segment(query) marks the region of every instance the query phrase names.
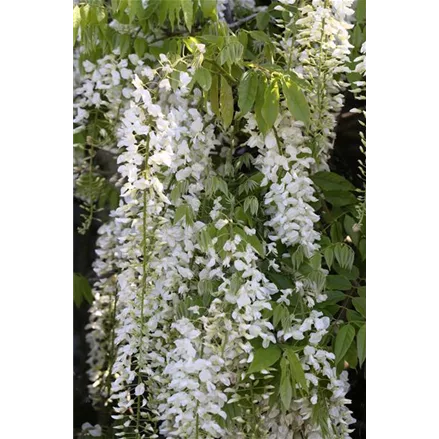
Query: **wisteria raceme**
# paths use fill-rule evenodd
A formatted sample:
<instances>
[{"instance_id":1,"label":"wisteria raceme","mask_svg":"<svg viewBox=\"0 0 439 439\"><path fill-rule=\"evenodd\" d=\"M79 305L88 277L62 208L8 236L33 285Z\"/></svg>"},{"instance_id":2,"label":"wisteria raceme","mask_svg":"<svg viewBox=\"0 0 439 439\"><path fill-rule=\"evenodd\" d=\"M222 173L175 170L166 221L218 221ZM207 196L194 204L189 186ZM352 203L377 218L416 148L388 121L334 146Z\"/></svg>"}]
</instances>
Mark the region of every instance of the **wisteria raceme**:
<instances>
[{"instance_id":1,"label":"wisteria raceme","mask_svg":"<svg viewBox=\"0 0 439 439\"><path fill-rule=\"evenodd\" d=\"M323 305L328 300L327 279L332 263L321 264L328 245L320 205L321 191L313 181L317 172L328 171L337 119L343 105L351 48L348 31L352 28L354 0L281 0L256 18L258 31L241 30L233 35L226 30L230 21L255 15L256 3L252 0L200 2L191 11L183 0L181 9L162 9L162 2L144 0L128 19L119 11L110 19L109 29L133 44L91 61L80 51L76 53L75 64L74 114L77 181L85 174L100 175L101 170L93 161L96 150L105 150L114 160L118 173L108 178L120 194L118 205L109 213L109 221L100 227L96 250L94 296L88 327L90 396L98 409L102 404L112 415L107 426L83 424L84 437L104 437L108 429L121 438L212 439L349 439L354 420L348 406L348 373L340 368L333 340L340 326L340 314L329 313ZM284 93L277 97L276 116L267 130L261 128L259 111L242 98L241 73L249 70L271 86ZM287 80L295 80L308 112L294 113L282 85ZM210 14L209 36L196 36L205 10ZM136 25L137 17L150 16L159 11L154 27ZM365 43L356 61L356 72L365 75ZM275 43L262 36L265 26L277 27ZM362 97L365 81L355 81L353 92ZM284 363L288 365L289 391L282 390L285 378ZM190 22L191 34L185 31L179 20ZM273 68L259 60L265 58L277 63ZM259 98L251 87L247 91L253 101ZM242 56L239 64L226 57ZM238 106L233 104L237 87Z\"/></svg>"},{"instance_id":2,"label":"wisteria raceme","mask_svg":"<svg viewBox=\"0 0 439 439\"><path fill-rule=\"evenodd\" d=\"M343 106L344 98L342 93L348 85L343 79L342 74L349 72L349 57L352 46L349 40L349 31L353 26L350 22L354 12L351 8L355 0L315 0L299 9L301 17L293 23L298 29L297 39L290 49L293 55L293 70L309 83L309 92L307 96L312 114L309 133L311 137L310 145L314 156L319 158L313 169L328 170L328 158L334 142L335 136L336 119Z\"/></svg>"},{"instance_id":3,"label":"wisteria raceme","mask_svg":"<svg viewBox=\"0 0 439 439\"><path fill-rule=\"evenodd\" d=\"M117 269L116 254L117 237L116 224L113 220L99 228L99 235L96 253L98 257L94 263L94 270L98 278L94 286L94 301L90 309L90 321L86 327L88 331L86 337L89 347L89 355L87 361L89 366L88 373L91 383L89 392L95 404L103 399L107 400L110 396L112 362L114 358L114 333L116 323L115 319L117 303L117 282L115 274Z\"/></svg>"},{"instance_id":4,"label":"wisteria raceme","mask_svg":"<svg viewBox=\"0 0 439 439\"><path fill-rule=\"evenodd\" d=\"M95 137L95 142L99 138L100 147L109 149L115 153L114 147L115 133L112 132L119 121L118 118L123 111L123 105L127 102L123 99L128 96L131 87L128 81L137 65L141 65L144 63L138 59L137 55L133 54L127 59L117 60L114 55L108 55L98 61L97 65L86 60L82 64L85 74L81 75L81 80L79 85L74 90L74 116L73 121L76 125L75 132L79 132L84 131L91 118L95 117L96 112L103 113L103 118L102 125L97 133L93 133Z\"/></svg>"},{"instance_id":5,"label":"wisteria raceme","mask_svg":"<svg viewBox=\"0 0 439 439\"><path fill-rule=\"evenodd\" d=\"M309 203L316 200L312 183L308 176L310 167L315 162L311 155L311 151L304 141L300 123L295 122L285 113L279 116L275 124L279 133L277 138L273 131L269 132L265 137L258 132L255 119L250 116L248 120L247 130L251 135L247 145L260 148L260 153L255 162L264 175L261 186L269 185L269 189L265 196L264 202L267 207L266 213L271 219L265 224L274 230L274 234L269 237L274 241L278 240L289 246L300 243L307 255L311 256L318 246L319 235L313 229L313 225L319 218ZM308 156L297 159L298 154L305 154Z\"/></svg>"}]
</instances>

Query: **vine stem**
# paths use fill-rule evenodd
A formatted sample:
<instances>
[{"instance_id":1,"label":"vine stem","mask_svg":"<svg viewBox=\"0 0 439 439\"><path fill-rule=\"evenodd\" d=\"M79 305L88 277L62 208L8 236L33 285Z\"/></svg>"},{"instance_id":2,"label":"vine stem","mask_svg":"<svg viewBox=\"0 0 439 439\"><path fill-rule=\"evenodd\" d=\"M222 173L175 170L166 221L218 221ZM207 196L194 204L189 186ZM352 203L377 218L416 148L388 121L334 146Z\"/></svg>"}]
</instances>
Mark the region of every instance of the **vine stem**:
<instances>
[{"instance_id":1,"label":"vine stem","mask_svg":"<svg viewBox=\"0 0 439 439\"><path fill-rule=\"evenodd\" d=\"M252 19L256 18L259 13L265 11L269 8L265 6L258 8L257 9L258 12L255 13L229 24L229 28L234 29L232 28L238 27L247 22L252 20Z\"/></svg>"}]
</instances>

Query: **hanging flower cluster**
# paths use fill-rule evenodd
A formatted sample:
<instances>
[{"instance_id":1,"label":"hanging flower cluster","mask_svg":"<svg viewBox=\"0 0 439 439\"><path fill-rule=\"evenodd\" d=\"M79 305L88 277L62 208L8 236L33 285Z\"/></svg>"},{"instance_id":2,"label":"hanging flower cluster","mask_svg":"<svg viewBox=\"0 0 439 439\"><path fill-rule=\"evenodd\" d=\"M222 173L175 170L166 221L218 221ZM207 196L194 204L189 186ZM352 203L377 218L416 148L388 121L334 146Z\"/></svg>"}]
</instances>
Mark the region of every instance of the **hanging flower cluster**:
<instances>
[{"instance_id":1,"label":"hanging flower cluster","mask_svg":"<svg viewBox=\"0 0 439 439\"><path fill-rule=\"evenodd\" d=\"M281 0L272 11L282 14L282 19L266 16L283 31L276 43L264 42L260 31L245 31L234 35L224 23L255 9L255 1L217 1L212 9L209 2L181 2L182 7L150 0L133 12L116 8L107 32L119 32L120 45L111 53L90 62L82 53L76 60L74 99L75 134L86 133L80 138L81 154L77 156L78 181L85 172L97 172L92 160L95 150L108 151L115 159L118 173L110 178L121 198L99 231L93 301L88 328L90 394L97 408L102 402L111 412L111 422L105 426L84 426L84 435L103 435L109 427L117 437L198 439L223 438L349 438L353 421L346 397L349 388L346 371L341 371L330 339L336 319L320 307L328 298L325 281L330 269L321 265L322 233L319 223L319 194L312 177L318 171L327 170L337 117L341 109L350 52L349 33L353 0L300 2ZM166 39L166 32L159 28L167 20L177 23L180 11L188 29L195 23L194 12L210 19L210 34ZM257 58L276 56L284 68L269 70ZM166 41L152 42L148 52L143 43L151 34ZM240 113L234 106L234 86L238 81ZM246 61L244 47L255 52L251 61ZM132 39L134 54L121 44ZM152 20L150 29L140 20Z\"/></svg>"}]
</instances>

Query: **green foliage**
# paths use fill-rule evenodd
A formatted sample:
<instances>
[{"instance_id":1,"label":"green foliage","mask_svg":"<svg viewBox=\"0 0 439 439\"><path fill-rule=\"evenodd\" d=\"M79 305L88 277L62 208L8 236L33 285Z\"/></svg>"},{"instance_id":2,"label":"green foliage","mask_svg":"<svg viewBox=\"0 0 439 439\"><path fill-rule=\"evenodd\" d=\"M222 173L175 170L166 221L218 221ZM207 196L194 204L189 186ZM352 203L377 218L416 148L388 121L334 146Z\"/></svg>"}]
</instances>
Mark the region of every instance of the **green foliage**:
<instances>
[{"instance_id":1,"label":"green foliage","mask_svg":"<svg viewBox=\"0 0 439 439\"><path fill-rule=\"evenodd\" d=\"M74 272L74 282L73 286L74 300L75 305L79 308L84 300L90 304L91 304L93 300L93 296L91 288L89 283L87 279L83 276Z\"/></svg>"},{"instance_id":2,"label":"green foliage","mask_svg":"<svg viewBox=\"0 0 439 439\"><path fill-rule=\"evenodd\" d=\"M283 357L280 362L281 375L281 379L279 391L281 401L283 406L285 410L289 409L291 404L291 400L293 395L293 391L292 382L290 374L291 374L289 366L287 361L285 357Z\"/></svg>"},{"instance_id":3,"label":"green foliage","mask_svg":"<svg viewBox=\"0 0 439 439\"><path fill-rule=\"evenodd\" d=\"M315 184L325 192L330 191L336 191L340 192L351 191L356 188L347 180L343 177L333 172L323 171L325 172L318 172L311 176L311 178Z\"/></svg>"},{"instance_id":4,"label":"green foliage","mask_svg":"<svg viewBox=\"0 0 439 439\"><path fill-rule=\"evenodd\" d=\"M336 337L334 349L334 353L336 357L336 362L339 363L344 357L351 345L354 339L355 335L355 330L353 326L349 324L345 324L347 325L342 326L339 331Z\"/></svg>"},{"instance_id":5,"label":"green foliage","mask_svg":"<svg viewBox=\"0 0 439 439\"><path fill-rule=\"evenodd\" d=\"M343 291L350 290L351 288L351 284L347 278L343 276L337 275L328 275L327 278L327 285L328 289L333 290L339 290Z\"/></svg>"},{"instance_id":6,"label":"green foliage","mask_svg":"<svg viewBox=\"0 0 439 439\"><path fill-rule=\"evenodd\" d=\"M366 324L364 324L359 330L357 334L357 348L358 358L360 366L362 365L366 357Z\"/></svg>"},{"instance_id":7,"label":"green foliage","mask_svg":"<svg viewBox=\"0 0 439 439\"><path fill-rule=\"evenodd\" d=\"M252 215L256 215L258 211L259 207L259 203L257 198L254 196L250 196L246 198L244 202L244 212L249 211Z\"/></svg>"},{"instance_id":8,"label":"green foliage","mask_svg":"<svg viewBox=\"0 0 439 439\"><path fill-rule=\"evenodd\" d=\"M178 223L179 221L184 219L185 221L188 226L192 226L194 223L194 214L193 210L191 206L186 204L185 204L178 206L175 212L174 220L174 224Z\"/></svg>"},{"instance_id":9,"label":"green foliage","mask_svg":"<svg viewBox=\"0 0 439 439\"><path fill-rule=\"evenodd\" d=\"M197 69L195 73L194 78L196 80L203 90L208 91L210 90L212 83L212 76L210 72L210 71L202 67L201 67Z\"/></svg>"},{"instance_id":10,"label":"green foliage","mask_svg":"<svg viewBox=\"0 0 439 439\"><path fill-rule=\"evenodd\" d=\"M292 348L287 346L285 349L286 354L288 359L291 372L291 376L294 386L297 382L306 393L308 390L308 385L305 376L304 371L296 352Z\"/></svg>"},{"instance_id":11,"label":"green foliage","mask_svg":"<svg viewBox=\"0 0 439 439\"><path fill-rule=\"evenodd\" d=\"M238 89L238 103L240 110L241 115L243 116L252 110L257 95L258 85L258 76L256 72L252 71L248 71L244 73L244 74L239 84Z\"/></svg>"},{"instance_id":12,"label":"green foliage","mask_svg":"<svg viewBox=\"0 0 439 439\"><path fill-rule=\"evenodd\" d=\"M224 77L221 77L220 100L220 113L222 118L223 124L226 129L229 127L233 120L234 110L234 104L232 88Z\"/></svg>"},{"instance_id":13,"label":"green foliage","mask_svg":"<svg viewBox=\"0 0 439 439\"><path fill-rule=\"evenodd\" d=\"M288 108L295 119L302 121L306 124L308 124L310 120L310 109L304 94L297 84L293 82L291 78L285 76L282 81L282 90L287 102Z\"/></svg>"},{"instance_id":14,"label":"green foliage","mask_svg":"<svg viewBox=\"0 0 439 439\"><path fill-rule=\"evenodd\" d=\"M282 353L281 349L276 345L272 344L265 348L260 348L255 350L254 357L252 362L247 373L250 374L266 370L271 366L278 361Z\"/></svg>"},{"instance_id":15,"label":"green foliage","mask_svg":"<svg viewBox=\"0 0 439 439\"><path fill-rule=\"evenodd\" d=\"M261 109L261 114L266 124L266 128L267 130L271 129L278 115L279 111L279 89L277 80L272 80L265 89L264 96L264 102Z\"/></svg>"}]
</instances>

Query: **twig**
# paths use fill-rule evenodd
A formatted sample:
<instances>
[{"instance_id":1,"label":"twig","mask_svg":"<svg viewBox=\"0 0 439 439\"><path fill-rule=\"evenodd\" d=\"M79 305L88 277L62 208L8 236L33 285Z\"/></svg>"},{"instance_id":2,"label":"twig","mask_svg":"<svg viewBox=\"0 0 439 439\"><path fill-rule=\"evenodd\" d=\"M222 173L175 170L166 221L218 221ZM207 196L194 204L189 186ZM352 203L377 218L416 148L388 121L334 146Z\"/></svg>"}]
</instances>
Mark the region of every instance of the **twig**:
<instances>
[{"instance_id":1,"label":"twig","mask_svg":"<svg viewBox=\"0 0 439 439\"><path fill-rule=\"evenodd\" d=\"M253 14L236 21L236 22L229 24L229 28L233 28L238 27L243 24L253 19L257 16L259 12L262 12L268 9L267 8L266 6L264 7L260 7L257 12Z\"/></svg>"}]
</instances>

